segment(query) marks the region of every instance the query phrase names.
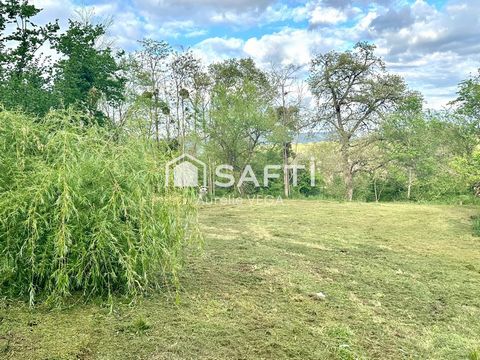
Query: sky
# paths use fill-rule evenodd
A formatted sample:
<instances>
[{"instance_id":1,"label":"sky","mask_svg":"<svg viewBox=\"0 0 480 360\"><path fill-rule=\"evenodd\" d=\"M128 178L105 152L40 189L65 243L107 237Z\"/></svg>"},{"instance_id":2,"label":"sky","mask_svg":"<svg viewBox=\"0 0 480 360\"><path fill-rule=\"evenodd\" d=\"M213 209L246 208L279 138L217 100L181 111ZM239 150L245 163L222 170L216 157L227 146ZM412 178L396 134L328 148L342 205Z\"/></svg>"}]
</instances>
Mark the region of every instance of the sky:
<instances>
[{"instance_id":1,"label":"sky","mask_svg":"<svg viewBox=\"0 0 480 360\"><path fill-rule=\"evenodd\" d=\"M358 41L366 41L376 44L378 55L384 58L388 71L402 75L411 89L420 91L424 94L427 108L441 109L454 99L458 82L476 73L480 66L480 0L229 0L122 0L117 2L101 0L32 0L31 2L44 10L38 17L39 23L58 19L64 29L67 25L67 18L74 16L77 9L86 8L100 18L109 18L113 21L108 34L115 40L115 45L129 51L138 49L138 39L147 38L167 41L175 47L190 48L207 63L213 62L232 57L252 57L262 68L274 63L308 65L313 55L333 50L341 51L349 49Z\"/></svg>"}]
</instances>

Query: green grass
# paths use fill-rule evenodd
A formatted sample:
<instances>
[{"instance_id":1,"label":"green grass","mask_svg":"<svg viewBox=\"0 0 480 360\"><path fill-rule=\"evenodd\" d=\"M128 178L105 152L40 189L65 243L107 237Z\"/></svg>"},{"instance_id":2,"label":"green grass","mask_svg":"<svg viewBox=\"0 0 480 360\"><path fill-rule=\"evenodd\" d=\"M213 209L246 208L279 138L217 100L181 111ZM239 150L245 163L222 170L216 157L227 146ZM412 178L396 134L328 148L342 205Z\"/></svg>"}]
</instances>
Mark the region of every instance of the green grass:
<instances>
[{"instance_id":1,"label":"green grass","mask_svg":"<svg viewBox=\"0 0 480 360\"><path fill-rule=\"evenodd\" d=\"M474 216L472 217L473 225L473 230L475 235L480 237L480 216Z\"/></svg>"},{"instance_id":2,"label":"green grass","mask_svg":"<svg viewBox=\"0 0 480 360\"><path fill-rule=\"evenodd\" d=\"M479 210L471 207L395 204L338 203L314 201L286 201L282 204L251 204L247 202L242 205L225 205L205 206L200 210L201 224L205 239L205 250L200 254L192 250L181 276L182 286L179 302L173 295L157 295L142 299L133 304L117 299L113 308L96 304L77 304L61 311L42 307L31 310L24 304L0 301L0 358L13 359L279 359L286 358L309 359L477 359L480 351L480 239L472 234L471 217ZM324 301L311 296L319 291L326 295Z\"/></svg>"}]
</instances>

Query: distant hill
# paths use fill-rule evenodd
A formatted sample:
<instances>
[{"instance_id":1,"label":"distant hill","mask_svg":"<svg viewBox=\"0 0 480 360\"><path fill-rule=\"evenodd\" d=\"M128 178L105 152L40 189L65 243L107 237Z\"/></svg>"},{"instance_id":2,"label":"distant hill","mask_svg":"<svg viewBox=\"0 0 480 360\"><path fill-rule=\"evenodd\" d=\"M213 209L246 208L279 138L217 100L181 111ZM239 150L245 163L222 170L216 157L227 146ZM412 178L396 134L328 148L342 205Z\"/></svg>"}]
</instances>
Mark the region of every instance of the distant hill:
<instances>
[{"instance_id":1,"label":"distant hill","mask_svg":"<svg viewBox=\"0 0 480 360\"><path fill-rule=\"evenodd\" d=\"M328 132L313 132L311 133L300 133L294 140L294 142L296 142L300 144L313 143L318 142L327 141L329 136Z\"/></svg>"}]
</instances>

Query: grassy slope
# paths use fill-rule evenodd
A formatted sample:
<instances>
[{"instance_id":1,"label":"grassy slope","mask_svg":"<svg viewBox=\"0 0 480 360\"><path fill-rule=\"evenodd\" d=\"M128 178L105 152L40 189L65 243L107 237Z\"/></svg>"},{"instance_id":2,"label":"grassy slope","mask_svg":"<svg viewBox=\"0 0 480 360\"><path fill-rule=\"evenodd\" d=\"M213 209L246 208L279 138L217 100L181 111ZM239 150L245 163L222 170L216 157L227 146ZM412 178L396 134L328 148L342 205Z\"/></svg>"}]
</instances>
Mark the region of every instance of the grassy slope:
<instances>
[{"instance_id":1,"label":"grassy slope","mask_svg":"<svg viewBox=\"0 0 480 360\"><path fill-rule=\"evenodd\" d=\"M235 359L285 358L314 359L357 358L392 359L407 358L456 359L467 358L471 351L480 349L480 240L472 236L470 216L476 212L473 208L398 204L346 204L306 201L288 201L276 206L255 204L206 206L201 211L201 221L205 236L205 252L200 256L190 256L185 273L180 303L176 304L172 297L159 295L142 300L134 307L118 304L109 315L109 309L94 305L79 305L60 312L41 308L31 312L23 305L0 302L0 357L15 359L146 359L222 358ZM315 300L308 295L319 290L326 294L326 300Z\"/></svg>"}]
</instances>

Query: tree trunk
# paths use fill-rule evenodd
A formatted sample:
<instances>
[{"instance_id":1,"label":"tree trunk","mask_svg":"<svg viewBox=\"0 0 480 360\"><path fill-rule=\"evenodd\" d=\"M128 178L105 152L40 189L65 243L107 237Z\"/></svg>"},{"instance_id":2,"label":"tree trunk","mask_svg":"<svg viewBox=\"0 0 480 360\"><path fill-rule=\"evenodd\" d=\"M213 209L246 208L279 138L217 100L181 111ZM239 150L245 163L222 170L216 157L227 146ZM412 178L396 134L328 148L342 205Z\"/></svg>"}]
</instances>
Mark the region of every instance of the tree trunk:
<instances>
[{"instance_id":1,"label":"tree trunk","mask_svg":"<svg viewBox=\"0 0 480 360\"><path fill-rule=\"evenodd\" d=\"M153 110L154 115L156 139L156 140L158 147L160 143L160 126L159 122L158 103L158 94L155 89L154 92L154 112Z\"/></svg>"},{"instance_id":2,"label":"tree trunk","mask_svg":"<svg viewBox=\"0 0 480 360\"><path fill-rule=\"evenodd\" d=\"M346 145L342 145L342 149L341 150L342 154L344 178L346 194L345 195L347 201L352 201L353 199L353 173L352 168L350 163L350 159L348 149L348 144Z\"/></svg>"},{"instance_id":3,"label":"tree trunk","mask_svg":"<svg viewBox=\"0 0 480 360\"><path fill-rule=\"evenodd\" d=\"M181 116L182 134L182 153L185 153L186 134L186 129L185 114L184 99L182 96L181 101L181 112L182 112Z\"/></svg>"},{"instance_id":4,"label":"tree trunk","mask_svg":"<svg viewBox=\"0 0 480 360\"><path fill-rule=\"evenodd\" d=\"M352 171L347 171L345 175L346 194L346 200L350 202L353 200L353 174L350 172Z\"/></svg>"},{"instance_id":5,"label":"tree trunk","mask_svg":"<svg viewBox=\"0 0 480 360\"><path fill-rule=\"evenodd\" d=\"M408 171L408 178L407 195L407 199L410 200L411 198L411 192L413 180L413 173L411 168L409 168Z\"/></svg>"},{"instance_id":6,"label":"tree trunk","mask_svg":"<svg viewBox=\"0 0 480 360\"><path fill-rule=\"evenodd\" d=\"M288 143L284 143L283 146L283 163L284 173L283 171L284 177L284 195L287 199L288 198L290 194L289 174L288 165Z\"/></svg>"},{"instance_id":7,"label":"tree trunk","mask_svg":"<svg viewBox=\"0 0 480 360\"><path fill-rule=\"evenodd\" d=\"M215 196L215 188L213 170L212 162L211 161L209 157L208 162L209 166L208 167L208 192L210 196Z\"/></svg>"},{"instance_id":8,"label":"tree trunk","mask_svg":"<svg viewBox=\"0 0 480 360\"><path fill-rule=\"evenodd\" d=\"M284 177L284 195L287 199L290 194L289 174L288 165L288 142L284 141L283 144L283 159L284 173L283 171ZM282 124L286 129L287 123L287 114L285 94L285 85L283 82L281 85L282 108Z\"/></svg>"}]
</instances>

